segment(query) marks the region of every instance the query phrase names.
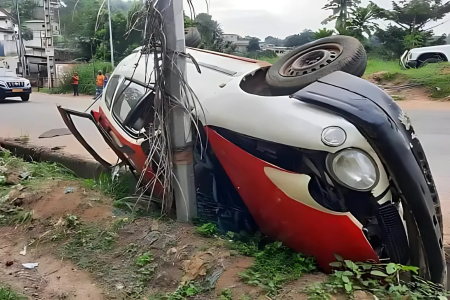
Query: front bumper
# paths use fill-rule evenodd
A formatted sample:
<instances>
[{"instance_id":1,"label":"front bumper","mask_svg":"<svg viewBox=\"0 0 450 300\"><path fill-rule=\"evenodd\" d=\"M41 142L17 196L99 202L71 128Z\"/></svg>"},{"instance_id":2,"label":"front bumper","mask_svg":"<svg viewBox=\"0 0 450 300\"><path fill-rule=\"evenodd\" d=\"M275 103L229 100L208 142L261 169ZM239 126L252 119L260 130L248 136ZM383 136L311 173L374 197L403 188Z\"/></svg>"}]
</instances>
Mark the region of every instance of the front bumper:
<instances>
[{"instance_id":1,"label":"front bumper","mask_svg":"<svg viewBox=\"0 0 450 300\"><path fill-rule=\"evenodd\" d=\"M442 220L439 199L426 157L422 147L407 117L394 101L380 89L366 81L342 72L336 72L321 79L317 82L294 94L293 97L303 102L319 106L340 115L356 126L361 133L365 137L385 166L391 178L392 185L399 193L401 198L407 203L416 222L418 231L423 241L424 255L428 263L432 282L444 283L446 279L446 264L443 249Z\"/></svg>"},{"instance_id":2,"label":"front bumper","mask_svg":"<svg viewBox=\"0 0 450 300\"><path fill-rule=\"evenodd\" d=\"M32 91L31 87L26 87L10 88L0 87L0 98L7 98L16 97L20 97L24 95L30 94L33 92Z\"/></svg>"}]
</instances>

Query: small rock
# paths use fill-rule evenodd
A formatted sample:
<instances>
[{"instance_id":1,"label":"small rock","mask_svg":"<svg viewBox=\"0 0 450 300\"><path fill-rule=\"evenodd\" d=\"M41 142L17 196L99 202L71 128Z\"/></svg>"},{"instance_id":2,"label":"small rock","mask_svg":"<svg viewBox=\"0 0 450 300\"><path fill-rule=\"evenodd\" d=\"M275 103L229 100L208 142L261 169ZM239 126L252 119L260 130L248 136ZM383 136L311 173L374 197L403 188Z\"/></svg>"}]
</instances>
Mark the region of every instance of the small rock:
<instances>
[{"instance_id":1,"label":"small rock","mask_svg":"<svg viewBox=\"0 0 450 300\"><path fill-rule=\"evenodd\" d=\"M5 263L6 267L9 267L13 265L15 263L12 261L8 261Z\"/></svg>"},{"instance_id":2,"label":"small rock","mask_svg":"<svg viewBox=\"0 0 450 300\"><path fill-rule=\"evenodd\" d=\"M10 173L8 174L6 174L5 184L8 185L17 185L21 180L21 179L18 174Z\"/></svg>"},{"instance_id":3,"label":"small rock","mask_svg":"<svg viewBox=\"0 0 450 300\"><path fill-rule=\"evenodd\" d=\"M158 231L159 229L159 225L157 220L154 220L152 223L151 227L151 231Z\"/></svg>"},{"instance_id":4,"label":"small rock","mask_svg":"<svg viewBox=\"0 0 450 300\"><path fill-rule=\"evenodd\" d=\"M66 194L73 193L75 189L74 187L67 187L64 192Z\"/></svg>"},{"instance_id":5,"label":"small rock","mask_svg":"<svg viewBox=\"0 0 450 300\"><path fill-rule=\"evenodd\" d=\"M375 299L373 295L368 293L364 291L355 291L354 294L354 299L357 300L373 300Z\"/></svg>"}]
</instances>

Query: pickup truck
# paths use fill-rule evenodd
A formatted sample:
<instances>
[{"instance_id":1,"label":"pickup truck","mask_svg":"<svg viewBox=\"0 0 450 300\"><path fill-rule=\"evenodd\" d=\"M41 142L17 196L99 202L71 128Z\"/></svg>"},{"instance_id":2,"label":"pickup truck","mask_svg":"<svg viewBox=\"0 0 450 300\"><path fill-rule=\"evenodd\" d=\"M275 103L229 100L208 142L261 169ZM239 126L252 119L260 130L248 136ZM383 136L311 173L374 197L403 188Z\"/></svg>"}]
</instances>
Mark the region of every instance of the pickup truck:
<instances>
[{"instance_id":1,"label":"pickup truck","mask_svg":"<svg viewBox=\"0 0 450 300\"><path fill-rule=\"evenodd\" d=\"M447 61L450 56L450 45L442 45L438 46L435 46L416 48L406 51L401 57L401 63L403 67L408 68L419 68L424 66L429 63L436 63L444 61Z\"/></svg>"}]
</instances>

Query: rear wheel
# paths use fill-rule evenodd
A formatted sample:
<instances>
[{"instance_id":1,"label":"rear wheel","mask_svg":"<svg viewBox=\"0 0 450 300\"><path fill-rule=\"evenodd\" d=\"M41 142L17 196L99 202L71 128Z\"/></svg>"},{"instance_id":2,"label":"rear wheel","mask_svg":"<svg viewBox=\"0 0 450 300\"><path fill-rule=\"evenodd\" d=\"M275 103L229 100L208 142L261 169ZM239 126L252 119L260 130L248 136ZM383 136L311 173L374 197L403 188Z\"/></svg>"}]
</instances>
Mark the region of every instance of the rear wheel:
<instances>
[{"instance_id":1,"label":"rear wheel","mask_svg":"<svg viewBox=\"0 0 450 300\"><path fill-rule=\"evenodd\" d=\"M21 98L22 101L28 101L30 97L30 95L28 94L24 95L22 95Z\"/></svg>"},{"instance_id":2,"label":"rear wheel","mask_svg":"<svg viewBox=\"0 0 450 300\"><path fill-rule=\"evenodd\" d=\"M279 59L268 71L266 76L266 80L273 93L277 95L289 95L301 89L323 77L336 71L342 71L359 77L364 74L367 63L367 56L364 48L358 40L352 37L346 36L331 36L307 44L293 50Z\"/></svg>"}]
</instances>

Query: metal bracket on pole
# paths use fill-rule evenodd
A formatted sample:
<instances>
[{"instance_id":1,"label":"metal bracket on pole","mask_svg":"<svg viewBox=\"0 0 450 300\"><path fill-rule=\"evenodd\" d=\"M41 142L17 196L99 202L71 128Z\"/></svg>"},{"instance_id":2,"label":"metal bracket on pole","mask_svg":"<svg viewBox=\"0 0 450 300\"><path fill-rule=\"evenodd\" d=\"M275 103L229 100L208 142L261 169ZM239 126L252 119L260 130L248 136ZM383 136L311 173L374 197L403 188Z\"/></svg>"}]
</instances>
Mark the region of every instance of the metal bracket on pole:
<instances>
[{"instance_id":1,"label":"metal bracket on pole","mask_svg":"<svg viewBox=\"0 0 450 300\"><path fill-rule=\"evenodd\" d=\"M188 222L197 216L197 208L194 176L191 125L191 120L189 114L180 104L171 109L170 122L171 135L174 157L174 168L173 172L176 178L174 181L174 192L177 214L177 220L180 222ZM167 91L173 98L185 103L184 107L188 107L186 95L183 95L181 88L181 79L176 68L178 68L186 80L186 58L182 55L177 55L177 53L185 53L185 47L184 20L183 9L183 0L159 0L156 5L163 17L164 26L163 27L166 38L167 56L165 70L165 77L169 78L166 82ZM175 60L176 64L171 64Z\"/></svg>"}]
</instances>

